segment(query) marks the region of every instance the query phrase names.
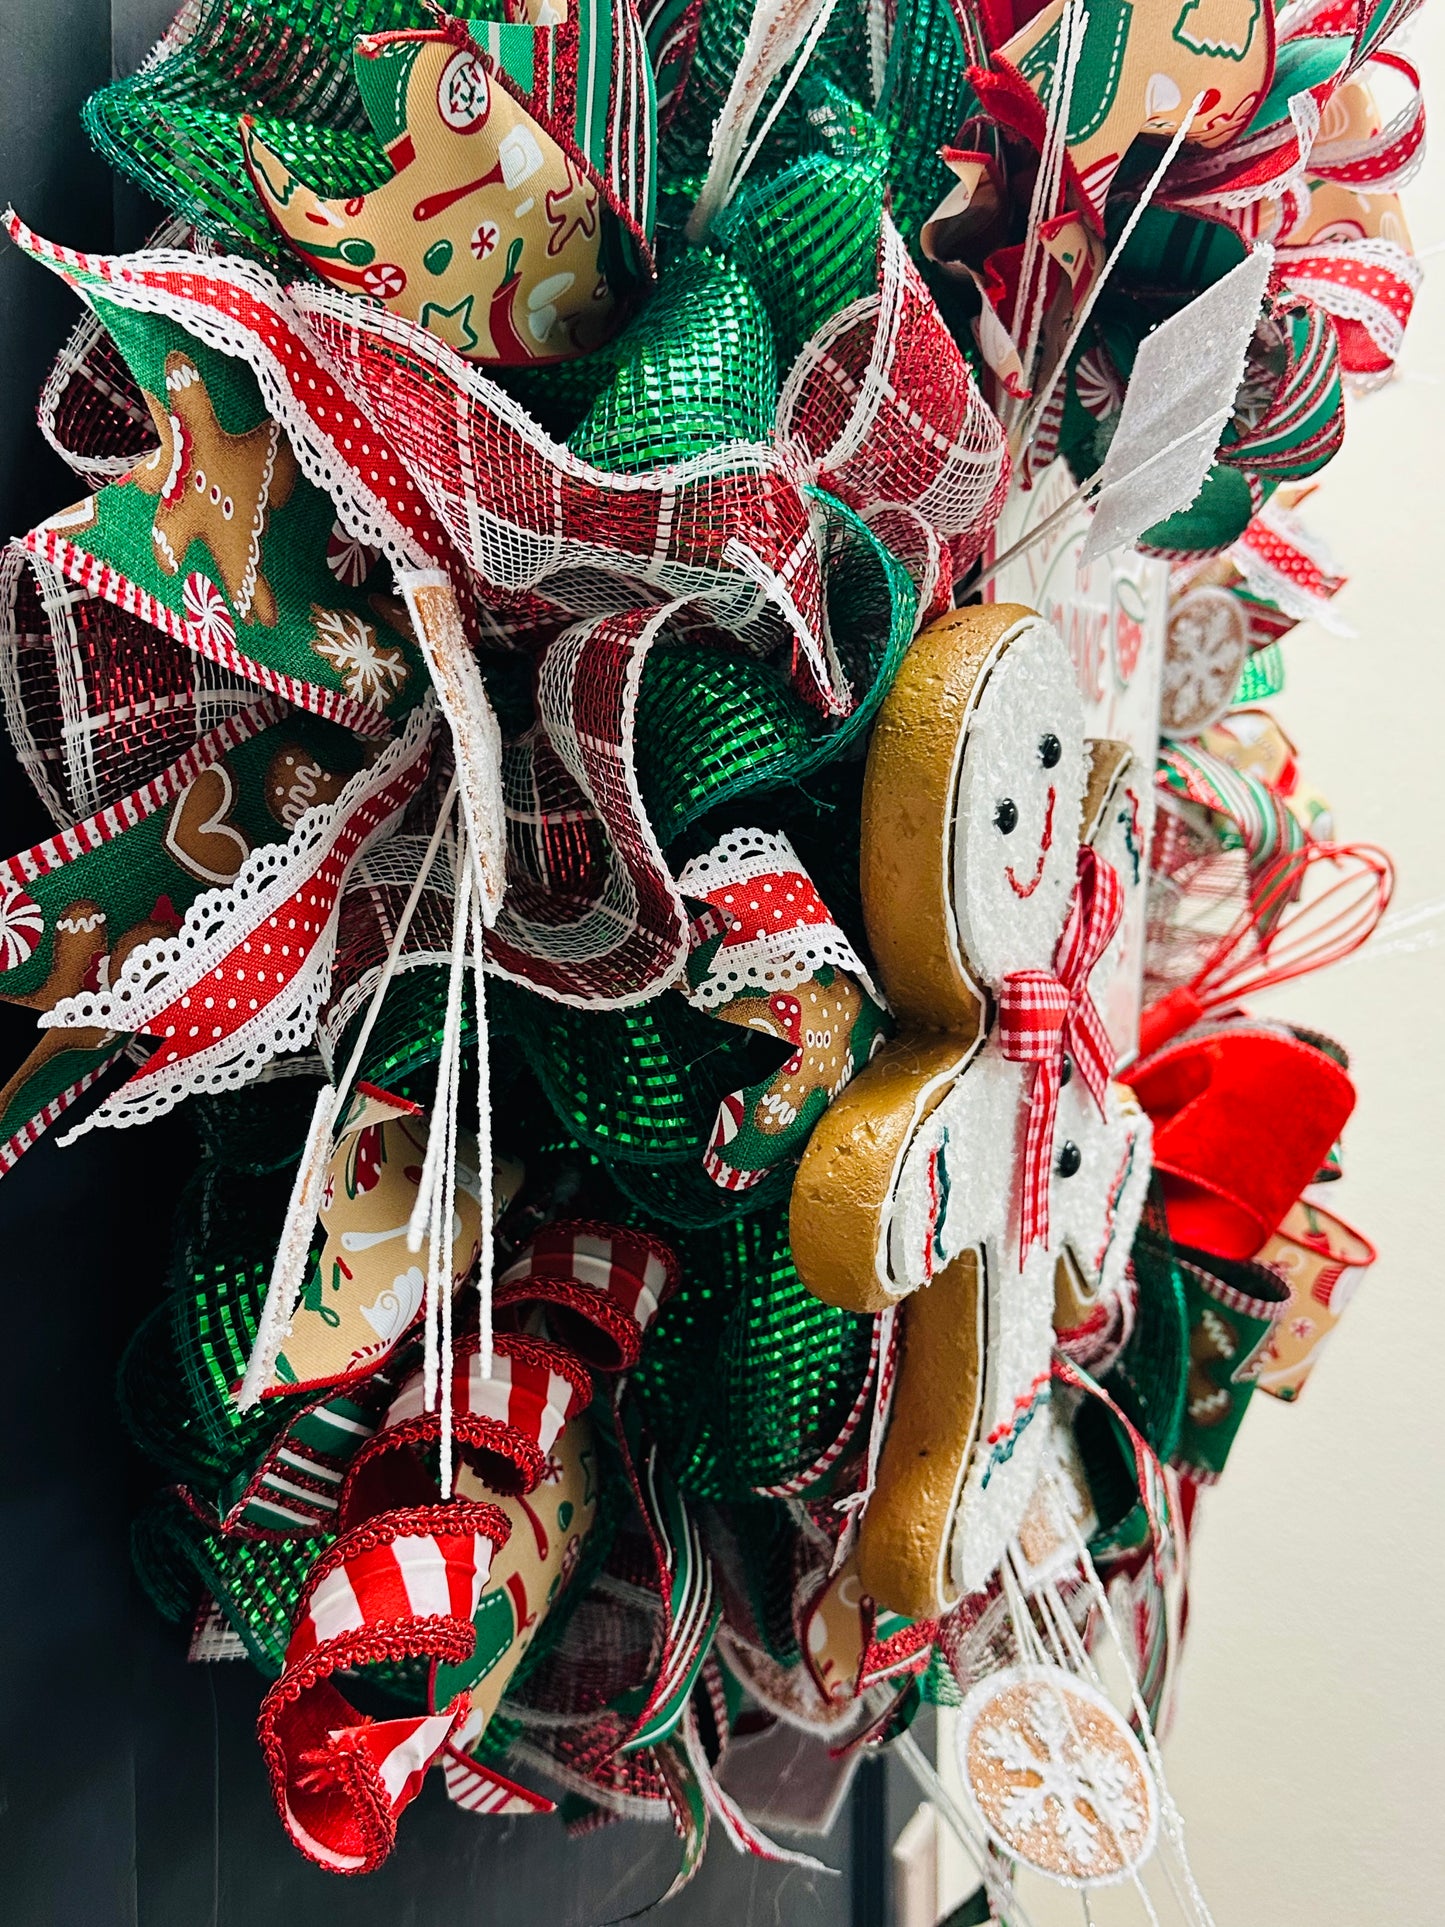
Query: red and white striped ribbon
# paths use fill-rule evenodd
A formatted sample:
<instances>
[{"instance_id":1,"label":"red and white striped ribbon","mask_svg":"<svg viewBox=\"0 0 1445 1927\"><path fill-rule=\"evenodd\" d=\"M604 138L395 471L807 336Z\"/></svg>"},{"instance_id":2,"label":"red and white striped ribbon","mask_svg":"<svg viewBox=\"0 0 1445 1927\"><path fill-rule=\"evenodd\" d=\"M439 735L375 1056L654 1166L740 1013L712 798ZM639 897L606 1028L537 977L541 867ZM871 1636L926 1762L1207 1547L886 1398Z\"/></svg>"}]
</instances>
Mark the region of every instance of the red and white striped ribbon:
<instances>
[{"instance_id":1,"label":"red and white striped ribbon","mask_svg":"<svg viewBox=\"0 0 1445 1927\"><path fill-rule=\"evenodd\" d=\"M502 1329L519 1322L529 1306L556 1307L574 1315L566 1334L574 1350L585 1346L589 1366L608 1372L629 1369L637 1362L643 1337L661 1305L677 1287L680 1269L671 1249L643 1232L590 1221L564 1220L548 1225L531 1239L497 1280L493 1302Z\"/></svg>"},{"instance_id":2,"label":"red and white striped ribbon","mask_svg":"<svg viewBox=\"0 0 1445 1927\"><path fill-rule=\"evenodd\" d=\"M496 1549L505 1543L511 1527L503 1511L489 1504L456 1503L400 1509L379 1514L339 1540L324 1554L313 1572L288 1644L283 1671L263 1700L257 1727L278 1810L294 1843L305 1856L335 1872L362 1873L379 1865L393 1845L397 1820L469 1708L464 1695L445 1707L380 1722L360 1715L332 1682L332 1675L381 1662L413 1658L456 1665L474 1646L473 1618Z\"/></svg>"},{"instance_id":3,"label":"red and white striped ribbon","mask_svg":"<svg viewBox=\"0 0 1445 1927\"><path fill-rule=\"evenodd\" d=\"M486 1374L476 1333L459 1339L452 1355L451 1430L461 1457L477 1462L488 1485L509 1496L530 1494L541 1483L563 1425L591 1402L593 1388L589 1372L572 1351L546 1340L514 1334L497 1335L490 1373ZM432 1442L440 1436L440 1413L426 1404L424 1371L419 1368L403 1383L378 1432L364 1444L353 1460L342 1502L342 1518L349 1522L376 1490L377 1460L398 1450Z\"/></svg>"}]
</instances>

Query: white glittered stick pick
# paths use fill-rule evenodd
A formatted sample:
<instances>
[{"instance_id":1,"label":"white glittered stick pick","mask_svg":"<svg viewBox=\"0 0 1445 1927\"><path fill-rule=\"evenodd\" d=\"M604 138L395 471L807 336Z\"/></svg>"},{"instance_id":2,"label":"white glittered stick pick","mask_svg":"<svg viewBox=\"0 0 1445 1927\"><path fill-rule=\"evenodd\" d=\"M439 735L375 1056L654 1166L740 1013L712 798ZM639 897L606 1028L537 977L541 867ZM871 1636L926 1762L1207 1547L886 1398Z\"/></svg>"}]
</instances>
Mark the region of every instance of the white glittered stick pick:
<instances>
[{"instance_id":1,"label":"white glittered stick pick","mask_svg":"<svg viewBox=\"0 0 1445 1927\"><path fill-rule=\"evenodd\" d=\"M1119 422L1100 476L1095 515L1080 560L1081 566L1121 545L1132 544L1150 526L1191 504L1198 495L1233 407L1274 257L1271 249L1261 246L1222 279L1144 338L1138 351Z\"/></svg>"},{"instance_id":2,"label":"white glittered stick pick","mask_svg":"<svg viewBox=\"0 0 1445 1927\"><path fill-rule=\"evenodd\" d=\"M501 730L467 639L450 580L439 571L397 571L397 578L454 742L459 793L470 855L486 928L493 927L505 889L506 834L501 771Z\"/></svg>"}]
</instances>

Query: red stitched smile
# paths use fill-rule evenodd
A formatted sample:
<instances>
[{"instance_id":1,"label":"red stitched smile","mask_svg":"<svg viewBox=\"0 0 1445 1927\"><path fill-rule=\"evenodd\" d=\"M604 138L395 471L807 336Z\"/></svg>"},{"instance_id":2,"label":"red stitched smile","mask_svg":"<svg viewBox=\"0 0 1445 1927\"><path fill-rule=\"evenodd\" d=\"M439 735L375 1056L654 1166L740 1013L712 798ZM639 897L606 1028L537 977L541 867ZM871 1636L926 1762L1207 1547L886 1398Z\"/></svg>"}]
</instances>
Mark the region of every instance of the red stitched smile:
<instances>
[{"instance_id":1,"label":"red stitched smile","mask_svg":"<svg viewBox=\"0 0 1445 1927\"><path fill-rule=\"evenodd\" d=\"M1037 863L1031 880L1025 885L1019 882L1011 865L1007 867L1005 873L1010 886L1019 898L1026 899L1032 895L1041 882L1048 853L1052 844L1055 806L1057 793L1055 787L1049 786L1045 818Z\"/></svg>"}]
</instances>

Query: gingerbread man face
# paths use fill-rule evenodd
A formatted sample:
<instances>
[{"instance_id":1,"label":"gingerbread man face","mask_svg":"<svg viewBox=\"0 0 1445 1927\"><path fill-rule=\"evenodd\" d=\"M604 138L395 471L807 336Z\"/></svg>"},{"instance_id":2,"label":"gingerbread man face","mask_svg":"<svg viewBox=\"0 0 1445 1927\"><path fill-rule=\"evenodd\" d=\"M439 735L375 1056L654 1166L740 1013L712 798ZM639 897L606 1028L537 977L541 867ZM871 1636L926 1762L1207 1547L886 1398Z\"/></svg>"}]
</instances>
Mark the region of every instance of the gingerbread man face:
<instances>
[{"instance_id":1,"label":"gingerbread man face","mask_svg":"<svg viewBox=\"0 0 1445 1927\"><path fill-rule=\"evenodd\" d=\"M959 946L971 975L993 986L1015 971L1049 966L1073 888L1085 776L1082 706L1071 664L1056 631L1037 621L1021 627L980 678L963 737L953 831L953 900Z\"/></svg>"},{"instance_id":2,"label":"gingerbread man face","mask_svg":"<svg viewBox=\"0 0 1445 1927\"><path fill-rule=\"evenodd\" d=\"M1051 1378L1056 1269L1066 1248L1074 1270L1096 1294L1128 1250L1147 1170L1136 1107L1108 1087L1113 1055L1088 995L1088 977L1106 950L1122 907L1117 877L1078 844L1092 768L1072 666L1058 634L1025 608L1001 605L956 612L922 633L904 664L875 730L865 787L862 883L870 939L901 1033L831 1106L811 1139L792 1193L793 1256L806 1283L829 1302L874 1312L906 1300L899 1379L877 1484L858 1542L863 1582L881 1603L914 1616L937 1612L987 1580L1017 1530L1039 1479Z\"/></svg>"}]
</instances>

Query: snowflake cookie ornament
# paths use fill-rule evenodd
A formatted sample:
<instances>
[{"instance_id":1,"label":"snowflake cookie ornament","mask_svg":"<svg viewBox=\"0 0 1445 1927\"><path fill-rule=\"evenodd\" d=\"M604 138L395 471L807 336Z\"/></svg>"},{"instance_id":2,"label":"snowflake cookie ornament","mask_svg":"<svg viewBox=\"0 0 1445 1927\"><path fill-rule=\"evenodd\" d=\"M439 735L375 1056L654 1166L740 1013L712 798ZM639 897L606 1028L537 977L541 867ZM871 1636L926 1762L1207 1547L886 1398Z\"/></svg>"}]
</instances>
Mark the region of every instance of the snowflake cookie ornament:
<instances>
[{"instance_id":1,"label":"snowflake cookie ornament","mask_svg":"<svg viewBox=\"0 0 1445 1927\"><path fill-rule=\"evenodd\" d=\"M1094 807L1094 765L1117 773L1121 752L1084 744L1081 704L1067 652L1057 633L1030 610L1004 603L957 611L922 631L882 708L870 750L863 803L862 898L873 954L900 1031L826 1110L808 1144L792 1194L790 1221L795 1265L816 1296L859 1313L902 1307L901 1359L874 1491L860 1525L858 1560L865 1588L884 1606L916 1618L936 1615L988 1580L1020 1527L1043 1467L1053 1348L1056 1281L1064 1252L1084 1298L1118 1288L1147 1180L1147 1121L1108 1077L1114 1060L1088 986L1120 920L1123 887L1113 866L1079 843L1086 792L1095 824L1112 825L1117 812Z\"/></svg>"},{"instance_id":2,"label":"snowflake cookie ornament","mask_svg":"<svg viewBox=\"0 0 1445 1927\"><path fill-rule=\"evenodd\" d=\"M1130 1878L1154 1850L1159 1820L1157 1787L1145 1754L1125 1720L1101 1692L1062 1668L1044 1665L1011 1667L983 1678L969 1693L957 1718L957 1755L964 1795L995 1848L1056 1881L1076 1887L1106 1886Z\"/></svg>"}]
</instances>

